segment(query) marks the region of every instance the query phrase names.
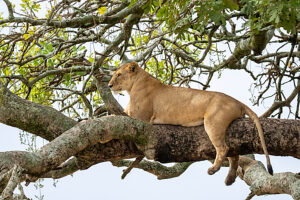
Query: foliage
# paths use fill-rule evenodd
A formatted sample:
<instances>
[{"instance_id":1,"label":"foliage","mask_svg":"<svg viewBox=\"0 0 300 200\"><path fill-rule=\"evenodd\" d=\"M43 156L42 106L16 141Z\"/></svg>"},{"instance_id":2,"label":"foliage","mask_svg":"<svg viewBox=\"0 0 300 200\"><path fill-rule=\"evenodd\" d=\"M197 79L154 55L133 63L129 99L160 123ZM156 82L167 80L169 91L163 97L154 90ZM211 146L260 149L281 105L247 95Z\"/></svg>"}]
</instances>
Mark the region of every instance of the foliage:
<instances>
[{"instance_id":1,"label":"foliage","mask_svg":"<svg viewBox=\"0 0 300 200\"><path fill-rule=\"evenodd\" d=\"M297 24L300 20L300 2L296 0L289 1L288 3L284 0L249 0L251 1L245 0L237 1L233 0L213 1L197 1L189 0L191 1L179 0L165 1L159 0L161 1L153 1L150 7L153 13L157 12L156 16L161 20L165 21L168 26L168 28L177 33L181 33L186 31L190 28L197 30L201 32L204 31L206 26L211 23L226 25L226 22L231 14L237 14L247 19L245 25L250 27L253 30L259 31L264 27L270 24L274 25L277 28L284 28L287 32L296 33Z\"/></svg>"},{"instance_id":2,"label":"foliage","mask_svg":"<svg viewBox=\"0 0 300 200\"><path fill-rule=\"evenodd\" d=\"M244 70L253 78L254 93L253 102L257 104L263 100L272 98L276 101L285 101L290 94L284 92L285 84L294 88L297 84L298 71L299 67L296 46L298 42L297 32L299 28L300 14L300 2L296 0L287 1L281 0L260 0L238 1L234 0L202 1L187 0L113 1L85 1L81 3L74 0L64 1L41 1L23 0L20 4L11 2L6 3L7 11L1 15L0 23L1 31L0 39L1 59L0 76L6 80L9 88L15 93L22 97L31 101L57 107L63 112L74 118L83 118L92 115L93 110L103 103L96 88L92 73L100 67L101 73L108 75L120 64L129 60L136 60L150 73L165 83L190 86L191 83L199 84L205 89L209 87L215 73L219 74L224 68ZM279 47L275 50L268 50L261 56L255 55L265 49L266 45L269 41L265 32L276 29L272 42L277 46L282 44L284 48ZM143 15L135 22L131 24L130 18L136 11L143 9ZM262 66L255 69L250 69L251 62ZM290 112L298 117L298 102L296 108ZM132 26L128 31L126 26ZM279 110L278 116L283 112ZM195 75L200 76L200 81Z\"/></svg>"}]
</instances>

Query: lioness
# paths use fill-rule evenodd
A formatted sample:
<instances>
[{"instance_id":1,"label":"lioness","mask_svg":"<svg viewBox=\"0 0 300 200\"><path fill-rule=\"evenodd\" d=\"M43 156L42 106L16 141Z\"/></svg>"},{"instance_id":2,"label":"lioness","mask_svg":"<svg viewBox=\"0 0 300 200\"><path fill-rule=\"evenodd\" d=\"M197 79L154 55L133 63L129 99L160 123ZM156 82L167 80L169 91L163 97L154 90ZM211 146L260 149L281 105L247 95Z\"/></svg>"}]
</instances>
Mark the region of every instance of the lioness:
<instances>
[{"instance_id":1,"label":"lioness","mask_svg":"<svg viewBox=\"0 0 300 200\"><path fill-rule=\"evenodd\" d=\"M130 100L125 111L131 117L155 124L169 124L185 126L197 126L204 123L205 130L216 150L216 157L213 166L208 169L208 174L212 175L219 170L226 156L229 149L225 142L225 132L230 123L234 120L246 114L253 120L256 125L265 155L266 155L268 170L271 175L273 172L266 146L261 125L257 116L252 110L242 103L235 99L222 93L216 92L205 91L194 89L165 85L138 66L137 62L132 62L123 65L115 71L108 85L112 91L118 92L126 90L130 96ZM229 171L225 181L225 185L230 185L235 181L238 165L239 155L232 157L228 157L230 165Z\"/></svg>"}]
</instances>

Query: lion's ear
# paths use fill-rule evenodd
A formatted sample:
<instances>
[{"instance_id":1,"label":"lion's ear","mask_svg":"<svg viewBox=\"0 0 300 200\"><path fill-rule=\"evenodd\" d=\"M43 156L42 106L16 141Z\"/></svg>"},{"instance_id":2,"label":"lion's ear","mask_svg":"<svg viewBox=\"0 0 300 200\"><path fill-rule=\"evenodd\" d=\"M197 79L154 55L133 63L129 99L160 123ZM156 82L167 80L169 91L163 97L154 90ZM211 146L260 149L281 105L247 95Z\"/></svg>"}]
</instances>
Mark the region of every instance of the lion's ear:
<instances>
[{"instance_id":1,"label":"lion's ear","mask_svg":"<svg viewBox=\"0 0 300 200\"><path fill-rule=\"evenodd\" d=\"M128 68L130 72L134 72L138 66L138 63L137 62L133 62L129 64L131 65L128 66Z\"/></svg>"}]
</instances>

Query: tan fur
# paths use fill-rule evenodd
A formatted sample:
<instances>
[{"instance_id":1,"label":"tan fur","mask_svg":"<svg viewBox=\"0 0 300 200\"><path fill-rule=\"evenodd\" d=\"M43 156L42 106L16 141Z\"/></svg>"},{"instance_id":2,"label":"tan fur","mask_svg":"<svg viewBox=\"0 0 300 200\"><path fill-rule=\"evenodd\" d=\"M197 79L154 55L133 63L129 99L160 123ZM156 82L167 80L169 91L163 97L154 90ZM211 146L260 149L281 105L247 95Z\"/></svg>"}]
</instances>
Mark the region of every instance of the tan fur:
<instances>
[{"instance_id":1,"label":"tan fur","mask_svg":"<svg viewBox=\"0 0 300 200\"><path fill-rule=\"evenodd\" d=\"M208 169L208 174L213 174L219 170L227 154L229 148L225 142L225 132L230 123L234 120L246 114L254 121L258 129L263 149L267 158L268 168L271 166L263 135L262 129L257 116L252 110L245 105L231 97L222 93L205 91L187 88L178 87L166 85L160 82L138 66L137 62L132 62L121 66L114 74L109 84L113 91L121 91L126 90L130 96L130 101L125 111L131 117L155 124L169 124L185 126L196 126L204 123L205 129L211 141L215 148L217 153L215 161L212 167ZM228 186L235 181L239 157L229 157L230 169L225 182Z\"/></svg>"}]
</instances>

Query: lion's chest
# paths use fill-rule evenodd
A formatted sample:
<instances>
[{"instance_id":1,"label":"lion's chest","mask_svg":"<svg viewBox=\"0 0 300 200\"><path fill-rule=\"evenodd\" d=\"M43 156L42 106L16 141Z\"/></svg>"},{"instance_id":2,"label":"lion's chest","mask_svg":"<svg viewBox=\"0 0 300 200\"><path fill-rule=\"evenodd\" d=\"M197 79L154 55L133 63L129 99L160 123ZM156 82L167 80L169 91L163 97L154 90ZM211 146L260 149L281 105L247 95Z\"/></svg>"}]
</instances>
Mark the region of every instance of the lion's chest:
<instances>
[{"instance_id":1,"label":"lion's chest","mask_svg":"<svg viewBox=\"0 0 300 200\"><path fill-rule=\"evenodd\" d=\"M149 122L153 114L153 111L152 100L147 98L134 98L134 97L130 99L128 106L128 115L134 118Z\"/></svg>"}]
</instances>

